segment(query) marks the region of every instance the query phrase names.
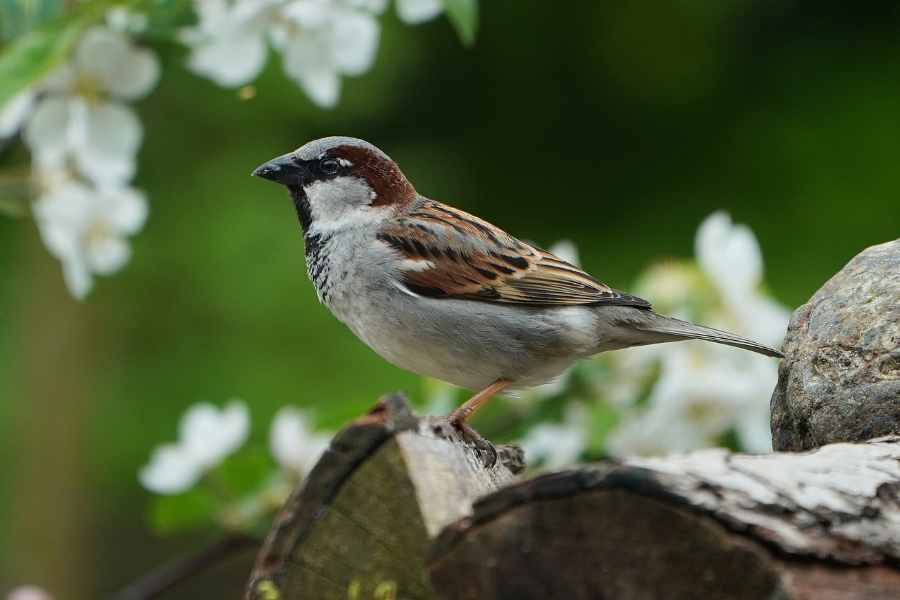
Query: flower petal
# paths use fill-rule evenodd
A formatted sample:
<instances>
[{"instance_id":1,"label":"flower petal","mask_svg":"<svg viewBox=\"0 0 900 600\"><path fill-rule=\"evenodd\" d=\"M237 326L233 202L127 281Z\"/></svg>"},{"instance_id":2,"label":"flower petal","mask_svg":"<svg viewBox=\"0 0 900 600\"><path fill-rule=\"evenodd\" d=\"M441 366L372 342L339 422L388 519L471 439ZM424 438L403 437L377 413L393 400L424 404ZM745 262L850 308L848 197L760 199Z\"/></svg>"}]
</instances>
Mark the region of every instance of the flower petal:
<instances>
[{"instance_id":1,"label":"flower petal","mask_svg":"<svg viewBox=\"0 0 900 600\"><path fill-rule=\"evenodd\" d=\"M340 90L340 78L330 65L330 59L323 34L309 35L298 35L289 40L285 49L283 57L283 64L286 74L300 86L313 102L324 108L333 107L338 101Z\"/></svg>"},{"instance_id":2,"label":"flower petal","mask_svg":"<svg viewBox=\"0 0 900 600\"><path fill-rule=\"evenodd\" d=\"M82 184L71 180L67 180L55 186L33 203L33 210L44 242L52 254L61 259L71 258L80 254L80 237L90 221L97 200L93 190Z\"/></svg>"},{"instance_id":3,"label":"flower petal","mask_svg":"<svg viewBox=\"0 0 900 600\"><path fill-rule=\"evenodd\" d=\"M727 211L718 211L705 219L698 230L695 243L695 252L699 266L709 275L726 298L737 298L754 290L759 285L762 275L762 257L757 241L751 230L745 225L733 225Z\"/></svg>"},{"instance_id":4,"label":"flower petal","mask_svg":"<svg viewBox=\"0 0 900 600\"><path fill-rule=\"evenodd\" d=\"M49 97L40 101L37 106L23 133L23 141L31 151L34 162L43 168L52 169L59 169L64 166L67 147L67 131L70 113L69 104L67 100L61 98Z\"/></svg>"},{"instance_id":5,"label":"flower petal","mask_svg":"<svg viewBox=\"0 0 900 600\"><path fill-rule=\"evenodd\" d=\"M443 2L440 0L396 0L395 6L399 19L409 25L415 25L432 19L440 15L443 10Z\"/></svg>"},{"instance_id":6,"label":"flower petal","mask_svg":"<svg viewBox=\"0 0 900 600\"><path fill-rule=\"evenodd\" d=\"M15 134L24 126L34 107L36 97L35 93L32 89L28 88L19 92L10 99L0 110L0 139L5 139Z\"/></svg>"},{"instance_id":7,"label":"flower petal","mask_svg":"<svg viewBox=\"0 0 900 600\"><path fill-rule=\"evenodd\" d=\"M587 419L582 406L575 404L570 404L567 411L565 423L541 423L531 428L519 442L524 451L527 463L532 465L542 460L544 468L556 468L577 462L586 449L588 441L588 435L586 427Z\"/></svg>"},{"instance_id":8,"label":"flower petal","mask_svg":"<svg viewBox=\"0 0 900 600\"><path fill-rule=\"evenodd\" d=\"M140 482L146 489L159 494L177 494L193 487L201 477L202 471L198 465L182 446L175 444L167 444L157 447L152 453L150 463L140 470L138 476Z\"/></svg>"},{"instance_id":9,"label":"flower petal","mask_svg":"<svg viewBox=\"0 0 900 600\"><path fill-rule=\"evenodd\" d=\"M119 235L132 235L140 230L146 221L148 214L148 205L145 195L137 189L129 187L116 187L114 188L101 188L100 192L104 202L104 214L112 229Z\"/></svg>"},{"instance_id":10,"label":"flower petal","mask_svg":"<svg viewBox=\"0 0 900 600\"><path fill-rule=\"evenodd\" d=\"M285 18L304 29L318 29L326 26L330 21L333 15L333 6L317 0L296 0L289 3L282 8L281 13Z\"/></svg>"},{"instance_id":11,"label":"flower petal","mask_svg":"<svg viewBox=\"0 0 900 600\"><path fill-rule=\"evenodd\" d=\"M151 50L136 47L122 34L106 27L95 27L88 30L82 37L76 50L75 56L80 69L95 81L99 88L123 99L135 100L144 96L152 90L160 77L160 66L158 58Z\"/></svg>"},{"instance_id":12,"label":"flower petal","mask_svg":"<svg viewBox=\"0 0 900 600\"><path fill-rule=\"evenodd\" d=\"M210 403L198 403L188 409L179 425L179 440L185 450L200 468L207 469L219 463L223 459L243 445L249 434L250 421L248 408L242 401L232 400L223 410Z\"/></svg>"},{"instance_id":13,"label":"flower petal","mask_svg":"<svg viewBox=\"0 0 900 600\"><path fill-rule=\"evenodd\" d=\"M372 14L359 11L345 11L340 12L335 19L332 26L331 43L331 61L336 71L348 75L359 75L369 70L373 64L378 46L380 29L378 21Z\"/></svg>"},{"instance_id":14,"label":"flower petal","mask_svg":"<svg viewBox=\"0 0 900 600\"><path fill-rule=\"evenodd\" d=\"M118 271L127 263L131 256L131 251L129 243L120 237L103 232L92 236L90 231L84 249L86 263L92 272L102 275L110 275Z\"/></svg>"},{"instance_id":15,"label":"flower petal","mask_svg":"<svg viewBox=\"0 0 900 600\"><path fill-rule=\"evenodd\" d=\"M262 33L249 33L224 36L196 45L188 58L188 66L192 71L210 79L220 86L231 88L249 83L259 75L267 60L267 48Z\"/></svg>"},{"instance_id":16,"label":"flower petal","mask_svg":"<svg viewBox=\"0 0 900 600\"><path fill-rule=\"evenodd\" d=\"M309 471L328 447L331 436L314 432L311 425L311 419L308 414L294 407L284 407L276 414L270 429L270 450L273 456L281 467L291 471L302 477Z\"/></svg>"},{"instance_id":17,"label":"flower petal","mask_svg":"<svg viewBox=\"0 0 900 600\"><path fill-rule=\"evenodd\" d=\"M129 106L113 102L104 102L90 105L86 113L84 140L73 141L74 158L80 172L87 178L96 183L116 186L125 184L133 177L136 170L136 154L142 139L143 132L141 123L134 110ZM78 113L73 112L73 117Z\"/></svg>"},{"instance_id":18,"label":"flower petal","mask_svg":"<svg viewBox=\"0 0 900 600\"><path fill-rule=\"evenodd\" d=\"M72 296L80 300L84 300L93 285L93 279L90 272L89 267L82 253L80 253L76 256L69 256L60 258L63 269L64 281Z\"/></svg>"}]
</instances>

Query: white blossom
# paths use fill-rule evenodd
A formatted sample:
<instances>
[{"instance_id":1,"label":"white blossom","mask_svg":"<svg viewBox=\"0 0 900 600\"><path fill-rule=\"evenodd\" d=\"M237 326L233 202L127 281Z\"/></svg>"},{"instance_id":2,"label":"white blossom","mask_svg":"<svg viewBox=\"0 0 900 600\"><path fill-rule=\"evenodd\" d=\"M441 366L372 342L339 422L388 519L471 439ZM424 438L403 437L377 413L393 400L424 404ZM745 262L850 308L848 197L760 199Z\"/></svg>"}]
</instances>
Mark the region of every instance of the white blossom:
<instances>
[{"instance_id":1,"label":"white blossom","mask_svg":"<svg viewBox=\"0 0 900 600\"><path fill-rule=\"evenodd\" d=\"M136 170L136 154L142 138L142 128L139 120L131 107L119 103L102 101L92 103L77 96L69 98L49 97L39 104L25 131L24 141L30 147L35 165L42 170L57 171L65 168L71 162L80 174L92 182L101 185L124 185L133 178Z\"/></svg>"},{"instance_id":2,"label":"white blossom","mask_svg":"<svg viewBox=\"0 0 900 600\"><path fill-rule=\"evenodd\" d=\"M720 438L732 428L736 428L742 447L755 452L771 452L771 439L760 427L768 428L768 398L775 383L762 357L739 355L740 350L708 344L685 342L664 345L660 355L660 373L650 393L645 410L631 416L607 439L607 447L613 455L642 454L666 454L716 445Z\"/></svg>"},{"instance_id":3,"label":"white blossom","mask_svg":"<svg viewBox=\"0 0 900 600\"><path fill-rule=\"evenodd\" d=\"M331 435L314 431L312 425L312 419L309 414L294 407L287 406L281 409L276 415L271 425L269 442L270 450L277 463L284 469L300 477L304 476L318 460L330 444Z\"/></svg>"},{"instance_id":4,"label":"white blossom","mask_svg":"<svg viewBox=\"0 0 900 600\"><path fill-rule=\"evenodd\" d=\"M376 16L386 8L384 0L195 0L194 5L198 15L198 25L183 30L181 38L192 49L187 63L191 69L225 87L236 87L250 82L258 76L266 62L269 42L282 55L284 72L319 106L330 107L336 104L340 94L341 76L359 75L371 68L378 45L380 29Z\"/></svg>"},{"instance_id":5,"label":"white blossom","mask_svg":"<svg viewBox=\"0 0 900 600\"><path fill-rule=\"evenodd\" d=\"M77 46L72 59L36 86L42 96L25 129L23 139L31 151L35 165L40 170L58 170L73 166L79 174L98 185L124 185L130 181L136 171L136 156L143 134L140 122L133 109L119 100L136 100L145 96L156 84L160 71L159 61L152 51L136 47L122 34L107 28L95 27L85 32Z\"/></svg>"},{"instance_id":6,"label":"white blossom","mask_svg":"<svg viewBox=\"0 0 900 600\"><path fill-rule=\"evenodd\" d=\"M92 286L92 274L109 275L119 270L130 258L130 247L125 238L140 230L147 218L147 204L143 194L133 188L107 186L95 188L62 175L59 181L50 183L50 188L32 205L42 238L49 251L61 261L67 287L76 298L83 299Z\"/></svg>"},{"instance_id":7,"label":"white blossom","mask_svg":"<svg viewBox=\"0 0 900 600\"><path fill-rule=\"evenodd\" d=\"M753 452L771 452L768 403L777 380L777 360L726 346L700 342L680 342L619 351L609 359L614 371L603 395L619 411L624 420L606 442L612 454L663 454L716 445L732 429L742 449ZM649 270L637 291L660 305L671 316L701 322L776 346L782 341L790 311L761 292L762 256L754 234L746 225L734 225L723 210L707 217L698 229L695 246L699 271L687 264L668 261ZM638 406L634 400L646 393L646 402Z\"/></svg>"},{"instance_id":8,"label":"white blossom","mask_svg":"<svg viewBox=\"0 0 900 600\"><path fill-rule=\"evenodd\" d=\"M759 289L762 278L763 267L762 254L755 236L745 224L734 225L726 211L718 211L705 219L698 230L695 242L695 252L698 264L709 277L724 299L734 317L735 332L774 345L779 345L783 338L790 316L786 308L762 294Z\"/></svg>"},{"instance_id":9,"label":"white blossom","mask_svg":"<svg viewBox=\"0 0 900 600\"><path fill-rule=\"evenodd\" d=\"M589 438L588 429L588 420L583 406L579 404L570 404L567 408L565 419L563 423L540 423L529 429L525 435L518 443L522 448L525 454L526 464L533 465L541 461L543 467L550 469L576 463L587 448Z\"/></svg>"},{"instance_id":10,"label":"white blossom","mask_svg":"<svg viewBox=\"0 0 900 600\"><path fill-rule=\"evenodd\" d=\"M125 238L140 230L147 218L147 203L142 193L128 186L137 169L136 157L143 135L141 123L133 108L123 102L145 97L156 84L160 74L159 60L151 50L135 46L125 32L146 26L140 16L111 9L106 16L112 27L97 26L89 29L81 36L69 61L12 99L0 113L0 134L10 134L22 127L24 142L31 152L38 197L32 207L43 239L48 248L62 263L66 283L74 296L83 299L91 287L93 274L108 275L120 269L130 259L130 247Z\"/></svg>"},{"instance_id":11,"label":"white blossom","mask_svg":"<svg viewBox=\"0 0 900 600\"><path fill-rule=\"evenodd\" d=\"M409 25L414 25L434 19L443 12L444 7L442 0L396 0L395 5L397 14L401 21Z\"/></svg>"},{"instance_id":12,"label":"white blossom","mask_svg":"<svg viewBox=\"0 0 900 600\"><path fill-rule=\"evenodd\" d=\"M11 137L20 131L30 116L33 110L36 98L35 91L31 88L26 88L16 94L6 102L0 110L0 139L5 139Z\"/></svg>"},{"instance_id":13,"label":"white blossom","mask_svg":"<svg viewBox=\"0 0 900 600\"><path fill-rule=\"evenodd\" d=\"M194 7L198 16L198 26L182 30L181 39L193 49L188 58L188 66L195 72L212 80L222 87L235 87L246 84L258 76L265 64L267 57L267 39L270 19L275 17L269 14L280 4L280 0L194 0Z\"/></svg>"},{"instance_id":14,"label":"white blossom","mask_svg":"<svg viewBox=\"0 0 900 600\"><path fill-rule=\"evenodd\" d=\"M132 33L141 33L145 31L149 23L149 19L146 14L134 12L127 6L120 5L111 7L107 10L105 15L107 24L113 31L123 34Z\"/></svg>"},{"instance_id":15,"label":"white blossom","mask_svg":"<svg viewBox=\"0 0 900 600\"><path fill-rule=\"evenodd\" d=\"M179 437L176 443L161 445L153 451L150 462L139 471L139 480L148 490L161 494L175 494L191 488L203 474L239 448L246 442L250 427L249 412L246 404L239 400L232 400L222 410L210 403L199 403L190 407L181 418L179 425Z\"/></svg>"},{"instance_id":16,"label":"white blossom","mask_svg":"<svg viewBox=\"0 0 900 600\"><path fill-rule=\"evenodd\" d=\"M285 5L282 13L283 19L273 31L273 43L282 52L284 72L299 85L315 103L323 107L330 107L336 104L340 93L341 75L359 75L368 70L373 63L379 40L380 26L374 14L345 2L313 0L296 0Z\"/></svg>"},{"instance_id":17,"label":"white blossom","mask_svg":"<svg viewBox=\"0 0 900 600\"><path fill-rule=\"evenodd\" d=\"M7 600L53 600L52 596L45 590L39 587L31 585L25 585L12 589L7 597Z\"/></svg>"},{"instance_id":18,"label":"white blossom","mask_svg":"<svg viewBox=\"0 0 900 600\"><path fill-rule=\"evenodd\" d=\"M159 59L151 50L135 46L125 35L112 29L103 27L94 27L85 32L78 44L74 56L74 66L75 72L74 91L78 92L78 86L91 86L101 93L105 93L122 100L136 100L144 97L155 87L160 75Z\"/></svg>"}]
</instances>

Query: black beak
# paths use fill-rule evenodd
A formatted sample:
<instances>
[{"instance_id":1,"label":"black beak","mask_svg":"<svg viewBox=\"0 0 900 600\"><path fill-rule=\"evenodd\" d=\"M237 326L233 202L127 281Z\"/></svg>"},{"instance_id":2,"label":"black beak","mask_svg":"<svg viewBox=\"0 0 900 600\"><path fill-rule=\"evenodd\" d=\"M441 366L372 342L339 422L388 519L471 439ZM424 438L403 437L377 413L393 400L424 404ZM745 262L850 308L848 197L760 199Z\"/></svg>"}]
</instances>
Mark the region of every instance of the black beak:
<instances>
[{"instance_id":1,"label":"black beak","mask_svg":"<svg viewBox=\"0 0 900 600\"><path fill-rule=\"evenodd\" d=\"M311 173L304 167L293 160L293 155L289 153L274 159L257 168L251 175L260 177L283 185L292 186L299 186L311 182L312 178Z\"/></svg>"}]
</instances>

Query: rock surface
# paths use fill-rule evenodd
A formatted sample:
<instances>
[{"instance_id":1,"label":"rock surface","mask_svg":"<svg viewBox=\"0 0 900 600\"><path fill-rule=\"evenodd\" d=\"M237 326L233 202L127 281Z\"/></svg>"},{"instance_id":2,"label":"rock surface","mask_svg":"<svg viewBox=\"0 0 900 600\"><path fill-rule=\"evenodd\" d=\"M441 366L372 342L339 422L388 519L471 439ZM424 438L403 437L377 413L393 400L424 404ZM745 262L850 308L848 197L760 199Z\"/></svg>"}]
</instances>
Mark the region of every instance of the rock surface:
<instances>
[{"instance_id":1,"label":"rock surface","mask_svg":"<svg viewBox=\"0 0 900 600\"><path fill-rule=\"evenodd\" d=\"M833 442L860 441L900 432L900 240L869 248L857 256L793 314L783 348L786 357L780 367L778 384L771 399L773 447L778 451L795 451L808 450Z\"/></svg>"}]
</instances>

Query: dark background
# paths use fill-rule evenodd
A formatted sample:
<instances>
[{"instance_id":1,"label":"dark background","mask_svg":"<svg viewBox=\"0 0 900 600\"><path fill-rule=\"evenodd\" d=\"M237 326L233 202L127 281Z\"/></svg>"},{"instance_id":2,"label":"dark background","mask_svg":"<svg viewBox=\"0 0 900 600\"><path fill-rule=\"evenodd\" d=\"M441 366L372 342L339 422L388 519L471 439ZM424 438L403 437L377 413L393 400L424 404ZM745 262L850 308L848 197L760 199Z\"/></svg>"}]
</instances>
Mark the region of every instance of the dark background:
<instances>
[{"instance_id":1,"label":"dark background","mask_svg":"<svg viewBox=\"0 0 900 600\"><path fill-rule=\"evenodd\" d=\"M31 220L0 217L0 593L21 582L41 584L61 599L99 598L165 559L211 540L209 531L159 541L146 531L145 510L149 495L137 484L136 473L157 443L174 440L177 418L190 403L242 398L251 405L255 443L263 444L272 415L284 404L313 405L325 426L336 427L364 410L382 393L401 387L421 398L421 380L382 361L319 305L305 274L299 225L282 188L248 177L257 165L320 136L340 134L365 138L391 154L421 193L478 214L518 236L546 246L565 236L579 244L585 269L614 287L628 289L637 273L657 256L691 256L694 231L704 216L721 207L754 230L764 252L767 284L776 298L795 309L861 249L899 237L900 205L900 3L766 0L699 0L543 2L483 1L478 42L471 51L462 48L445 18L410 29L386 14L379 57L372 72L346 82L342 103L333 112L316 109L284 76L274 54L250 101L185 72L179 56L161 48L167 66L159 88L138 107L146 129L137 185L147 191L152 209L146 229L133 239L134 257L123 272L100 282L85 305L67 296L58 263L44 251ZM252 557L243 557L168 594L167 598L238 598Z\"/></svg>"}]
</instances>

